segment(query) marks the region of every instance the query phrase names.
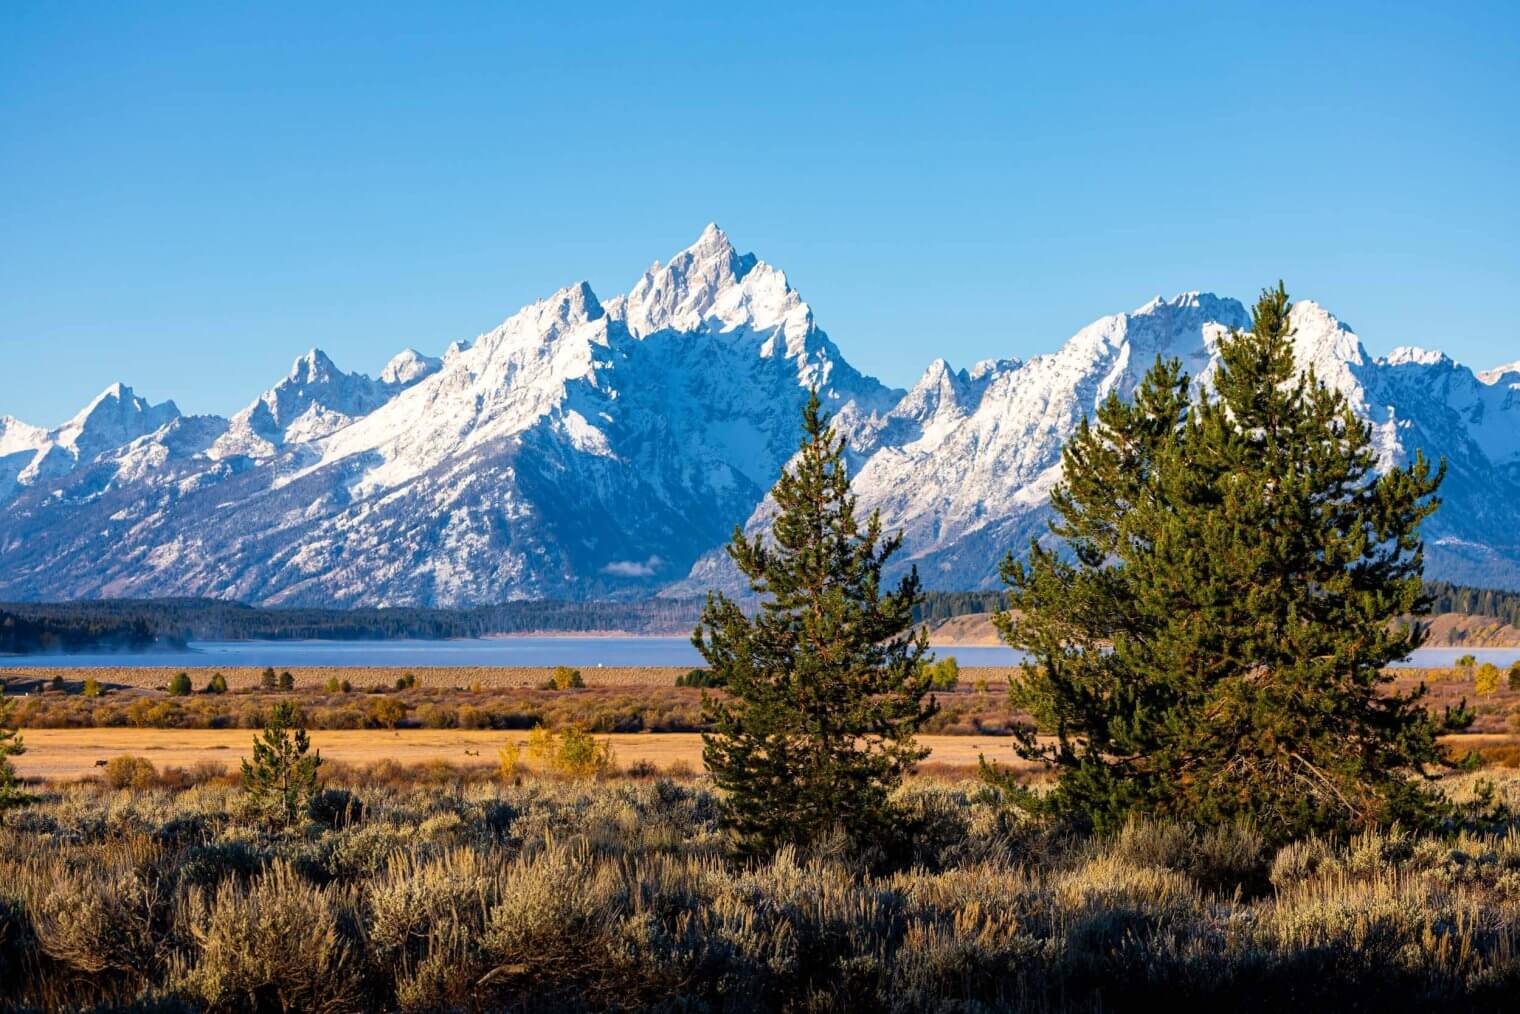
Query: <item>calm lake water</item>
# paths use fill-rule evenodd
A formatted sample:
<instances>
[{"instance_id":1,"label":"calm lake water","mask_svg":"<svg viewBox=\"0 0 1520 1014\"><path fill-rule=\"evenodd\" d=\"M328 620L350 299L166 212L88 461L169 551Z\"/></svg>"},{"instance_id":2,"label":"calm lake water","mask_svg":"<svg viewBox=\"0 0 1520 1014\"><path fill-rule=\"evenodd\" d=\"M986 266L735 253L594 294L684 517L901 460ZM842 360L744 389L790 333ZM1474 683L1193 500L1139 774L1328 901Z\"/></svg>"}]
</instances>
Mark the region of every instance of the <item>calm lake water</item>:
<instances>
[{"instance_id":1,"label":"calm lake water","mask_svg":"<svg viewBox=\"0 0 1520 1014\"><path fill-rule=\"evenodd\" d=\"M568 665L583 668L626 666L696 667L704 662L686 637L512 637L447 640L332 641L226 641L192 642L190 651L16 656L0 656L0 669L66 666L89 667L302 667L325 666L354 667L467 667ZM1520 658L1520 649L1422 648L1404 664L1431 667L1451 666L1464 653L1506 668ZM1020 660L1020 653L1002 647L942 647L934 650L937 656L954 656L962 666L1009 666Z\"/></svg>"}]
</instances>

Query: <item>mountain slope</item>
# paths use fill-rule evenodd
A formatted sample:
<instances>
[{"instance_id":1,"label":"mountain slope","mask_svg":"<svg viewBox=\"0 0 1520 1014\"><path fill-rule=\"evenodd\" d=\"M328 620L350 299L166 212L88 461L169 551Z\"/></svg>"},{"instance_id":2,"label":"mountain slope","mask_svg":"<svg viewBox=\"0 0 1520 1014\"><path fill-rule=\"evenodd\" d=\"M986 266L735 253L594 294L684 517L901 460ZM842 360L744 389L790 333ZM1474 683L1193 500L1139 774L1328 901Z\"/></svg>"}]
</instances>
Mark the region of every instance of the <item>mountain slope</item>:
<instances>
[{"instance_id":1,"label":"mountain slope","mask_svg":"<svg viewBox=\"0 0 1520 1014\"><path fill-rule=\"evenodd\" d=\"M269 457L286 444L305 443L329 435L380 407L407 384L399 378L403 372L412 377L419 376L416 364L393 361L392 381L377 381L361 374L347 373L337 368L327 355L315 347L296 360L287 376L231 418L227 430L212 447L212 456L222 458L243 455L256 458Z\"/></svg>"},{"instance_id":2,"label":"mountain slope","mask_svg":"<svg viewBox=\"0 0 1520 1014\"><path fill-rule=\"evenodd\" d=\"M170 423L179 417L179 411L172 401L155 406L135 394L131 388L118 383L106 389L69 421L51 431L28 425L8 416L0 417L0 502L14 494L20 488L34 486L66 475L80 465Z\"/></svg>"},{"instance_id":3,"label":"mountain slope","mask_svg":"<svg viewBox=\"0 0 1520 1014\"><path fill-rule=\"evenodd\" d=\"M912 444L872 454L856 480L864 508L881 508L885 521L908 532L907 550L932 588L990 587L996 583L996 559L1045 533L1048 489L1060 476L1060 447L1083 415L1091 414L1111 390L1128 397L1156 355L1179 358L1201 389L1207 386L1217 365L1217 343L1227 327L1246 327L1249 318L1239 302L1193 293L1099 321L1075 335L1056 355L1038 358L989 384L976 407L929 445ZM1356 334L1312 301L1301 301L1292 308L1298 366L1343 392L1359 414L1373 426L1374 443L1385 466L1407 464L1419 450L1432 460L1447 459L1449 474L1441 493L1446 504L1426 525L1430 574L1471 584L1513 586L1520 577L1520 487L1520 402L1513 391L1480 381L1470 370L1436 354L1404 349L1380 360L1369 357Z\"/></svg>"},{"instance_id":4,"label":"mountain slope","mask_svg":"<svg viewBox=\"0 0 1520 1014\"><path fill-rule=\"evenodd\" d=\"M207 454L166 456L153 474L131 484L111 483L121 458L107 456L45 492L21 495L0 513L0 596L36 597L46 585L77 595L205 594L260 601L447 605L521 597L645 593L678 577L753 508L794 446L798 411L809 386L816 385L842 414L884 412L902 396L849 368L780 271L734 251L726 236L711 226L693 247L647 272L630 294L605 307L583 282L532 305L470 343L456 343L435 369L372 408L364 400L377 393L337 377L325 358L311 352L278 387L242 412ZM301 426L303 420L327 421L329 412L347 416L332 427ZM339 388L354 398L326 397Z\"/></svg>"},{"instance_id":5,"label":"mountain slope","mask_svg":"<svg viewBox=\"0 0 1520 1014\"><path fill-rule=\"evenodd\" d=\"M799 407L816 385L848 441L861 505L906 534L901 566L916 565L931 588L992 587L1001 556L1046 533L1048 492L1060 476L1060 446L1112 390L1127 396L1157 356L1176 356L1206 393L1221 336L1249 321L1239 301L1194 292L1096 320L1051 353L1027 360L987 360L961 371L938 359L908 392L892 390L851 367L782 273L709 226L691 247L647 269L628 292L602 302L586 283L572 284L436 358L405 349L374 379L341 371L317 349L298 359L287 376L231 419L180 416L171 403L154 408L117 387L64 427L48 431L0 418L0 599L197 594L272 604L460 605L517 598L632 596L736 584L721 548L737 522L758 530L767 514L765 493L796 447ZM1374 360L1353 331L1308 300L1293 307L1297 362L1341 390L1372 425L1382 461L1402 464L1420 450L1449 462L1444 508L1427 524L1431 576L1520 588L1520 372L1509 366L1479 375L1441 355L1408 348Z\"/></svg>"},{"instance_id":6,"label":"mountain slope","mask_svg":"<svg viewBox=\"0 0 1520 1014\"><path fill-rule=\"evenodd\" d=\"M1248 327L1249 316L1241 302L1201 293L1187 293L1098 320L1080 331L1055 352L1026 362L982 363L960 374L937 360L899 405L869 426L843 425L857 458L855 485L861 510L880 510L886 527L905 533L896 572L915 565L928 588L950 590L997 587L999 560L1048 533L1048 493L1061 476L1061 448L1082 417L1093 414L1113 390L1128 398L1157 356L1180 359L1202 397L1217 367L1217 344L1230 328ZM1443 355L1404 348L1383 359L1369 358L1357 335L1313 301L1300 301L1292 310L1297 365L1343 392L1357 412L1372 424L1374 442L1384 466L1406 464L1420 450L1433 461L1445 457L1450 472L1441 493L1446 505L1426 524L1428 574L1478 586L1516 587L1520 573L1520 410L1520 394L1500 382L1508 373L1496 370L1487 383ZM690 594L713 586L743 590L721 548L714 548L670 594ZM745 524L751 534L763 529L769 508L762 503Z\"/></svg>"}]
</instances>

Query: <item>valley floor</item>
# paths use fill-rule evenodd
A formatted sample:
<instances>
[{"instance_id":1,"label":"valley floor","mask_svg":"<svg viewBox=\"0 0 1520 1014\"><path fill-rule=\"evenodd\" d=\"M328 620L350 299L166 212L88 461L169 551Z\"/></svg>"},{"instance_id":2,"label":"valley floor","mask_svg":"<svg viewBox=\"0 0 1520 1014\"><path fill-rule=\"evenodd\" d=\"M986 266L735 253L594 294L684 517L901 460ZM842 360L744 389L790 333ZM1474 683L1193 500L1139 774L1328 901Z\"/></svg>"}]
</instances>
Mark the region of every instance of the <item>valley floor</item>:
<instances>
[{"instance_id":1,"label":"valley floor","mask_svg":"<svg viewBox=\"0 0 1520 1014\"><path fill-rule=\"evenodd\" d=\"M199 779L237 774L241 760L250 756L255 732L242 729L173 729L87 728L83 729L28 729L22 733L27 752L11 760L19 775L28 780L69 781L94 778L112 758L129 754L147 759L160 771L195 771ZM499 749L511 742L524 747L529 733L485 730L369 729L361 730L317 730L310 733L312 744L330 767L368 768L381 764L432 770L435 776L446 772L472 781L489 777L495 771ZM616 768L686 776L703 772L701 735L696 733L615 733L596 736L612 745ZM924 772L974 774L982 757L1013 770L1033 772L1033 766L1016 758L1006 737L966 735L925 735L918 741L932 752L920 766ZM1520 736L1501 734L1465 734L1443 737L1443 744L1457 756L1475 750L1509 767L1520 752Z\"/></svg>"},{"instance_id":2,"label":"valley floor","mask_svg":"<svg viewBox=\"0 0 1520 1014\"><path fill-rule=\"evenodd\" d=\"M254 732L241 729L169 729L93 728L85 729L27 729L23 734L27 753L12 759L18 774L27 779L70 780L91 777L113 757L129 754L148 758L158 769L217 765L234 774L241 759L250 755ZM393 732L385 730L321 730L310 732L312 744L327 762L360 767L386 761L404 765L449 764L467 774L472 768L496 767L498 750L508 742L527 743L527 732L407 729ZM616 765L621 768L648 765L658 771L695 773L702 771L702 737L695 733L640 733L597 736L612 743ZM1013 756L1007 738L941 735L919 737L932 752L925 764L930 770L975 769L980 755L1010 766L1023 766Z\"/></svg>"}]
</instances>

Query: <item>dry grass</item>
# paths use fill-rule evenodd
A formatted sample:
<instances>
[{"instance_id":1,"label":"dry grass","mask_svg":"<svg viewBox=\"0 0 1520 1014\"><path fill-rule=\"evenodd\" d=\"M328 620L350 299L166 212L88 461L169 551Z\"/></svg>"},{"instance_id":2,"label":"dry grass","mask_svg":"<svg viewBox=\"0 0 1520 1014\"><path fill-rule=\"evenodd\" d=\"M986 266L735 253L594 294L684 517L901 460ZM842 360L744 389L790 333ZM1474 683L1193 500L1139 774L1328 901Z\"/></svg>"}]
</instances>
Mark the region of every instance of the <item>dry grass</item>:
<instances>
[{"instance_id":1,"label":"dry grass","mask_svg":"<svg viewBox=\"0 0 1520 1014\"><path fill-rule=\"evenodd\" d=\"M107 729L28 729L23 736L28 751L12 761L19 774L29 779L68 780L92 776L104 769L100 762L124 755L144 756L159 767L191 768L198 764L222 764L235 771L241 758L250 755L253 733L245 730ZM381 730L315 731L310 738L325 760L358 767L386 760L405 765L444 762L464 767L496 764L498 749L510 741L525 747L529 733L455 730ZM677 763L701 771L701 735L644 733L597 736L612 741L619 764L625 768L643 762L664 770ZM991 737L929 736L920 738L933 752L926 763L940 770L974 768L980 753L1004 763L1013 762L1007 741Z\"/></svg>"},{"instance_id":2,"label":"dry grass","mask_svg":"<svg viewBox=\"0 0 1520 1014\"><path fill-rule=\"evenodd\" d=\"M399 678L414 674L419 688L465 689L475 685L491 689L539 687L554 674L556 667L278 667L277 672L290 671L297 689L318 690L326 686L330 679L349 680L356 689L374 686L393 687ZM204 687L213 672L222 672L232 690L259 689L263 667L223 667L196 665L201 660L193 654L186 654L186 665L174 667L33 667L12 671L9 678L46 681L60 676L70 684L81 684L90 676L104 684L135 689L166 689L174 674L187 671L196 690ZM586 686L612 688L673 687L675 678L689 670L683 667L581 667Z\"/></svg>"},{"instance_id":3,"label":"dry grass","mask_svg":"<svg viewBox=\"0 0 1520 1014\"><path fill-rule=\"evenodd\" d=\"M459 667L276 667L277 671L290 671L298 690L321 690L332 679L347 680L356 688L375 686L393 687L398 679L414 674L419 688L466 689L476 685L489 689L529 688L542 686L554 673L557 667ZM205 686L213 672L222 672L232 690L259 689L263 667L221 667L197 665L198 657L188 654L184 666L142 668L120 667L28 667L0 675L0 680L30 687L61 677L75 694L89 677L106 685L129 689L164 690L177 672L188 672L197 691ZM676 678L689 670L685 667L579 667L588 688L673 688ZM968 690L979 675L994 689L1006 687L1011 667L962 667L962 685Z\"/></svg>"},{"instance_id":4,"label":"dry grass","mask_svg":"<svg viewBox=\"0 0 1520 1014\"><path fill-rule=\"evenodd\" d=\"M274 692L255 690L209 693L205 688L208 679L192 683L195 692L184 696L102 683L93 695L85 695L82 681L66 682L59 688L44 680L10 687L19 701L16 718L23 727L33 729L133 727L175 729L259 729L276 701L295 700L312 729L408 728L525 729L542 724L557 727L578 723L595 732L694 732L703 730L702 689L665 686L563 690L488 687L395 689L393 684L348 682L349 691L329 689L329 685ZM1008 735L1012 719L1004 693L965 687L935 693L941 709L925 726L924 733L986 737ZM376 709L389 707L389 716Z\"/></svg>"},{"instance_id":5,"label":"dry grass","mask_svg":"<svg viewBox=\"0 0 1520 1014\"><path fill-rule=\"evenodd\" d=\"M252 821L237 790L216 782L177 792L74 787L49 793L38 806L8 814L0 827L0 1006L18 1009L582 1010L586 1009L984 1011L1506 1009L1520 985L1520 840L1511 821L1424 838L1395 830L1339 842L1308 839L1274 852L1247 826L1204 830L1141 821L1111 839L1085 840L1014 820L974 783L915 782L897 797L916 835L893 872L878 872L832 845L743 867L728 861L715 798L703 781L541 782L393 788L362 782L324 792L307 826L277 834ZM1455 800L1469 799L1476 783L1465 777L1448 783ZM1497 794L1514 812L1520 780L1510 779Z\"/></svg>"},{"instance_id":6,"label":"dry grass","mask_svg":"<svg viewBox=\"0 0 1520 1014\"><path fill-rule=\"evenodd\" d=\"M177 729L260 729L275 702L294 700L303 713L307 726L316 729L360 729L398 725L403 728L526 729L540 724L557 725L580 723L597 732L692 731L702 729L701 690L676 688L620 689L597 688L569 691L526 689L376 689L336 691L306 689L289 692L242 691L220 694L198 692L181 698L146 691L108 690L93 698L74 693L49 691L20 698L16 712L17 721L25 728L125 727Z\"/></svg>"}]
</instances>

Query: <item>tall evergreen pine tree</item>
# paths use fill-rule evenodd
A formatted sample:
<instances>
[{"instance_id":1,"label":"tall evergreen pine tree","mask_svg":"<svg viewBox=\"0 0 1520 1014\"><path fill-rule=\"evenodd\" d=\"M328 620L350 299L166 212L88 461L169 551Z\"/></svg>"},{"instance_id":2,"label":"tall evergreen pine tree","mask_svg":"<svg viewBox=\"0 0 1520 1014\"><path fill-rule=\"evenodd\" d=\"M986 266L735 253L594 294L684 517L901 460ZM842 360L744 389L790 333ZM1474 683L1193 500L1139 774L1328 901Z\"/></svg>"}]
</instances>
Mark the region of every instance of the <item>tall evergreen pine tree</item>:
<instances>
[{"instance_id":1,"label":"tall evergreen pine tree","mask_svg":"<svg viewBox=\"0 0 1520 1014\"><path fill-rule=\"evenodd\" d=\"M831 429L814 392L804 409L802 450L794 465L783 473L772 493L777 510L769 537L746 538L737 528L727 551L763 603L753 619L722 594L710 596L693 641L726 689L726 697L705 696L704 711L712 730L704 735L704 762L724 794L724 818L747 853L765 853L785 844L807 845L839 828L860 846L887 844L902 830L889 796L907 770L928 753L914 742L917 730L935 712L925 665L926 638L913 630L913 609L921 591L916 571L903 578L892 591L882 591L882 569L901 544L900 536L884 537L877 513L859 526L841 439Z\"/></svg>"},{"instance_id":2,"label":"tall evergreen pine tree","mask_svg":"<svg viewBox=\"0 0 1520 1014\"><path fill-rule=\"evenodd\" d=\"M1280 283L1255 305L1252 329L1223 339L1213 396L1195 401L1179 363L1156 361L1130 404L1110 395L1091 426L1084 420L1063 454L1064 484L1053 493L1054 530L1070 553L1032 544L1026 562L1004 561L1010 609L997 618L1005 640L1032 657L1011 682L1012 703L1033 717L1018 735L1018 754L1055 767L1056 790L1040 799L999 778L1020 803L1110 830L1135 811L1210 824L1250 816L1274 839L1430 817L1437 803L1416 777L1441 764L1434 723L1415 694L1391 694L1383 668L1420 645L1423 631L1391 621L1423 610L1421 521L1434 510L1441 477L1420 455L1409 467L1378 473L1368 426L1356 418L1343 396L1295 369L1288 297Z\"/></svg>"}]
</instances>

